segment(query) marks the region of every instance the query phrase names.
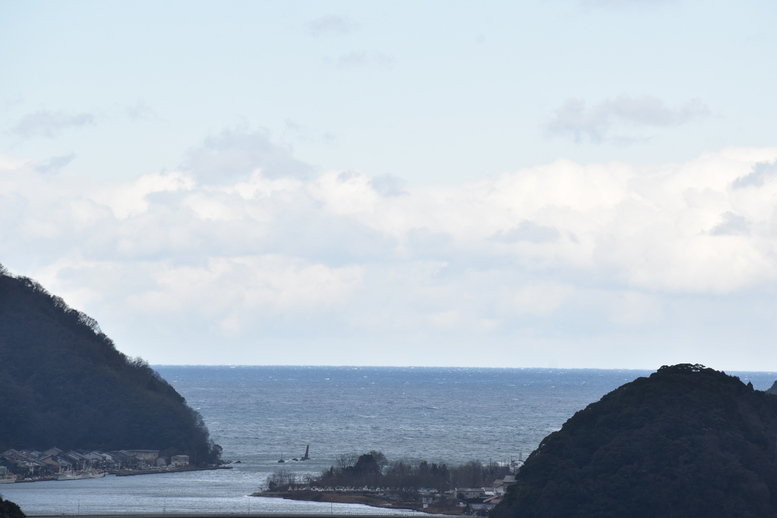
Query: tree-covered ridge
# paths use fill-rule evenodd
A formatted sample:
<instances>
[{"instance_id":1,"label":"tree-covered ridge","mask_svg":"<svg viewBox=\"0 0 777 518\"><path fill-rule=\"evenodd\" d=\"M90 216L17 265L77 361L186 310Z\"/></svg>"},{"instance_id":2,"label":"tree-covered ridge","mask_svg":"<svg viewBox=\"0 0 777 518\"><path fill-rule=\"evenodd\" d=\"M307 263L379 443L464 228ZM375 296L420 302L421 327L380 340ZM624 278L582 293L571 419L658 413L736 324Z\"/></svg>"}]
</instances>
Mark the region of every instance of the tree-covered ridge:
<instances>
[{"instance_id":1,"label":"tree-covered ridge","mask_svg":"<svg viewBox=\"0 0 777 518\"><path fill-rule=\"evenodd\" d=\"M564 517L754 517L777 516L777 397L755 390L735 377L697 365L684 364L660 369L647 378L640 378L615 390L569 419L560 430L547 436L517 474L516 483L492 514L492 518Z\"/></svg>"},{"instance_id":2,"label":"tree-covered ridge","mask_svg":"<svg viewBox=\"0 0 777 518\"><path fill-rule=\"evenodd\" d=\"M168 454L188 454L193 463L202 465L217 461L220 448L213 444L199 414L188 406L182 396L142 360L129 358L118 351L92 318L67 306L61 298L50 294L31 278L10 276L0 264L0 451L10 448L45 449L55 445L65 449L117 450L122 449L158 449Z\"/></svg>"}]
</instances>

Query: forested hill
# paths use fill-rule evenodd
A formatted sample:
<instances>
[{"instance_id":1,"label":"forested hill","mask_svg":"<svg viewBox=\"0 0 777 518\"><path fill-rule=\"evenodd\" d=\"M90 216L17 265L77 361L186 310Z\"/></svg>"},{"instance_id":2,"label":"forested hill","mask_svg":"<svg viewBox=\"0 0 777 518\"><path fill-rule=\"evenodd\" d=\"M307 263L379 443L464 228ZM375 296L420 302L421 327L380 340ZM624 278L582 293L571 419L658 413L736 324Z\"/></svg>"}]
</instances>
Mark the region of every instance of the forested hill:
<instances>
[{"instance_id":1,"label":"forested hill","mask_svg":"<svg viewBox=\"0 0 777 518\"><path fill-rule=\"evenodd\" d=\"M640 378L617 389L573 416L557 431L545 438L517 474L516 481L503 502L492 511L492 518L519 518L560 516L589 517L763 518L777 516L777 396L753 389L735 377L697 365L683 364L660 369L647 378Z\"/></svg>"},{"instance_id":2,"label":"forested hill","mask_svg":"<svg viewBox=\"0 0 777 518\"><path fill-rule=\"evenodd\" d=\"M0 264L0 449L46 449L54 446L64 449L95 449L105 451L124 449L159 449L167 455L188 454L193 463L201 465L217 462L220 448L213 444L199 414L188 406L182 396L141 359L132 360L118 351L92 318L71 308L59 297L51 295L38 283L28 278L11 276Z\"/></svg>"}]
</instances>

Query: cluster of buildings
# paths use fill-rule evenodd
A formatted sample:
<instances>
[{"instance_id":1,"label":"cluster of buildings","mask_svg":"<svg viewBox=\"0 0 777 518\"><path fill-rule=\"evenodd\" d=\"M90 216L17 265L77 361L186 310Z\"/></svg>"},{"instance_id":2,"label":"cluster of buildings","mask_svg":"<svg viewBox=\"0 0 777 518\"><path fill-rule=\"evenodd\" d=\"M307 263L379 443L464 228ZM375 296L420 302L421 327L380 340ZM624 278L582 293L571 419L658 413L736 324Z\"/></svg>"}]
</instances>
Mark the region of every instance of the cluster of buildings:
<instances>
[{"instance_id":1,"label":"cluster of buildings","mask_svg":"<svg viewBox=\"0 0 777 518\"><path fill-rule=\"evenodd\" d=\"M465 506L465 514L484 516L499 503L503 500L505 494L509 486L515 483L515 475L507 475L502 479L498 479L494 481L491 487L469 488L458 488L455 490L456 496Z\"/></svg>"},{"instance_id":2,"label":"cluster of buildings","mask_svg":"<svg viewBox=\"0 0 777 518\"><path fill-rule=\"evenodd\" d=\"M510 485L515 484L515 475L507 475L503 478L495 480L489 487L459 488L441 494L433 490L426 490L422 489L418 491L423 507L427 508L440 500L448 500L452 499L458 502L458 507L463 508L463 514L481 516L487 516L490 510L503 500L505 494Z\"/></svg>"},{"instance_id":3,"label":"cluster of buildings","mask_svg":"<svg viewBox=\"0 0 777 518\"><path fill-rule=\"evenodd\" d=\"M56 447L43 451L35 451L10 449L0 453L0 478L4 481L64 480L76 478L91 478L103 476L107 473L117 473L142 470L189 466L189 459L188 455L175 455L171 457L162 457L159 450L125 450L105 452L97 451L64 451Z\"/></svg>"},{"instance_id":4,"label":"cluster of buildings","mask_svg":"<svg viewBox=\"0 0 777 518\"><path fill-rule=\"evenodd\" d=\"M420 502L423 509L434 507L452 508L457 506L464 515L487 516L490 510L502 501L508 488L516 482L515 475L510 474L501 479L494 480L490 486L468 488L460 487L442 492L435 489L423 488L356 487L322 487L290 484L285 491L306 491L330 493L371 493L388 500L394 500L403 501L409 493L417 496L412 501ZM262 494L257 492L256 496Z\"/></svg>"}]
</instances>

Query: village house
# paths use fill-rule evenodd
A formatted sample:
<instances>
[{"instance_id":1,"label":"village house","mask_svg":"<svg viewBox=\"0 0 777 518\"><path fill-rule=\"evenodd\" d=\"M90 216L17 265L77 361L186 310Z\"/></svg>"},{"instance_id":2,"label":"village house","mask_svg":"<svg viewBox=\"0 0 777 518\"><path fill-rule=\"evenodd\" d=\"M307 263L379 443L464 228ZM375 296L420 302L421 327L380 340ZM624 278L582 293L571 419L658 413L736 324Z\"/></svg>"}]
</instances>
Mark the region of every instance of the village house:
<instances>
[{"instance_id":1,"label":"village house","mask_svg":"<svg viewBox=\"0 0 777 518\"><path fill-rule=\"evenodd\" d=\"M171 466L175 467L188 466L189 464L189 455L173 455L171 458Z\"/></svg>"},{"instance_id":2,"label":"village house","mask_svg":"<svg viewBox=\"0 0 777 518\"><path fill-rule=\"evenodd\" d=\"M468 500L477 498L481 498L486 496L486 489L482 488L456 488L455 492L458 498L464 500Z\"/></svg>"},{"instance_id":3,"label":"village house","mask_svg":"<svg viewBox=\"0 0 777 518\"><path fill-rule=\"evenodd\" d=\"M138 460L140 464L139 468L148 468L156 466L156 461L159 456L159 450L123 450L121 451L133 457Z\"/></svg>"}]
</instances>

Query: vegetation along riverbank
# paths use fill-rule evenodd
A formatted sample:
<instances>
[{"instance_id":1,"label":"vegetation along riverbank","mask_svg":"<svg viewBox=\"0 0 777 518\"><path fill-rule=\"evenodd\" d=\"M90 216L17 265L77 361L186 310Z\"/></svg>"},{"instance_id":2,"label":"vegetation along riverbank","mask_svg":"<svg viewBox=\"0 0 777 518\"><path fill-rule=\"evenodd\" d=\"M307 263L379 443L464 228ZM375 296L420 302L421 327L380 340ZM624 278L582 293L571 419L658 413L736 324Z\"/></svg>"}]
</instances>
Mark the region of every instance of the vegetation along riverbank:
<instances>
[{"instance_id":1,"label":"vegetation along riverbank","mask_svg":"<svg viewBox=\"0 0 777 518\"><path fill-rule=\"evenodd\" d=\"M460 466L449 466L443 463L396 461L390 462L379 450L360 455L341 455L336 465L318 475L299 475L284 469L278 470L268 478L267 487L251 496L270 497L321 502L356 503L385 508L417 510L437 514L485 514L499 502L510 484L514 482L514 472L522 462L516 461L509 464L483 463L474 460Z\"/></svg>"}]
</instances>

